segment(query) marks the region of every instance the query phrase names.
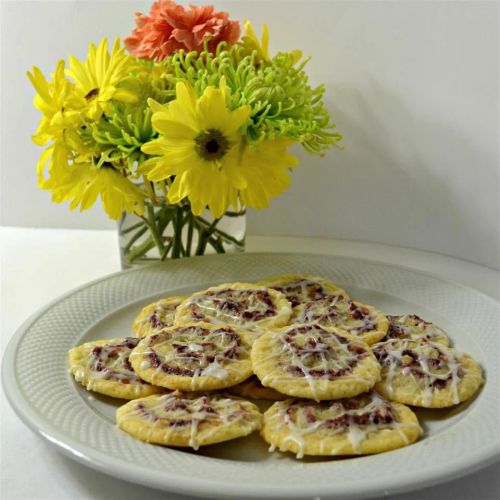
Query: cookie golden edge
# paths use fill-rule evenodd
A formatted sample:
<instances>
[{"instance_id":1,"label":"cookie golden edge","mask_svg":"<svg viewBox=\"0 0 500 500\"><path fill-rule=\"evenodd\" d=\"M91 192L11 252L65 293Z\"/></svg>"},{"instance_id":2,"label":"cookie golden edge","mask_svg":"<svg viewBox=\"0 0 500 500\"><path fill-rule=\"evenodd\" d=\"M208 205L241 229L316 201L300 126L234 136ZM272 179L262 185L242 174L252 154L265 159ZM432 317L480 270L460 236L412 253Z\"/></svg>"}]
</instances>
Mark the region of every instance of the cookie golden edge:
<instances>
[{"instance_id":1,"label":"cookie golden edge","mask_svg":"<svg viewBox=\"0 0 500 500\"><path fill-rule=\"evenodd\" d=\"M327 329L338 330L347 335L362 341L368 345L372 345L382 340L387 334L389 326L389 322L386 316L379 310L373 306L353 300L352 302L358 306L368 309L373 316L376 324L376 329L371 331L359 334L352 334L341 325L332 326L320 324L323 328ZM295 308L291 319L292 325L297 318L301 315L307 303L303 303ZM313 322L306 324L312 324Z\"/></svg>"},{"instance_id":2,"label":"cookie golden edge","mask_svg":"<svg viewBox=\"0 0 500 500\"><path fill-rule=\"evenodd\" d=\"M475 396L485 381L482 369L476 361L468 354L461 353L461 359L466 372L463 378L458 382L456 393L448 387L441 389L436 389L432 391L431 396L427 402L422 390L409 376L395 375L392 380L393 384L389 387L384 376L385 372L384 367L382 370L382 377L380 381L375 384L375 390L382 396L391 401L418 407L435 409L451 407L464 402ZM458 401L455 399L458 395Z\"/></svg>"},{"instance_id":3,"label":"cookie golden edge","mask_svg":"<svg viewBox=\"0 0 500 500\"><path fill-rule=\"evenodd\" d=\"M196 321L189 312L188 308L192 300L203 296L208 292L213 292L222 291L227 289L234 290L247 290L256 291L263 290L269 293L271 297L277 313L274 317L261 320L251 323L252 327L261 328L275 328L287 325L292 313L292 308L290 303L283 294L267 287L253 283L237 282L232 283L225 283L194 293L180 304L176 311L174 325L181 325ZM206 317L203 321L215 324L219 324L224 323L219 321L213 321L211 317ZM240 326L236 322L236 326ZM234 323L227 323L232 325Z\"/></svg>"},{"instance_id":4,"label":"cookie golden edge","mask_svg":"<svg viewBox=\"0 0 500 500\"><path fill-rule=\"evenodd\" d=\"M341 295L349 299L350 297L348 293L343 289L322 277L313 275L291 274L284 274L262 279L255 282L255 284L271 288L275 286L285 286L299 281L306 280L315 282L321 285L333 295Z\"/></svg>"},{"instance_id":5,"label":"cookie golden edge","mask_svg":"<svg viewBox=\"0 0 500 500\"><path fill-rule=\"evenodd\" d=\"M86 360L91 349L96 346L122 342L124 338L116 338L90 342L82 344L71 349L68 353L67 360L69 371L74 377L75 381L89 391L116 398L123 399L136 399L166 392L163 388L157 387L153 385L133 384L125 384L119 381L100 379L91 376L91 371L87 365Z\"/></svg>"},{"instance_id":6,"label":"cookie golden edge","mask_svg":"<svg viewBox=\"0 0 500 500\"><path fill-rule=\"evenodd\" d=\"M192 447L192 433L184 433L174 429L163 429L153 423L149 425L140 417L132 415L134 407L143 400L161 397L156 394L147 398L137 399L129 402L117 409L116 414L116 424L121 430L142 441L172 447ZM208 432L200 431L196 441L197 447L228 441L249 435L255 431L260 430L262 426L263 416L256 405L248 401L234 397L229 397L233 401L238 402L249 412L249 416L244 425L239 421L234 422L229 425L221 425L215 428L212 426Z\"/></svg>"},{"instance_id":7,"label":"cookie golden edge","mask_svg":"<svg viewBox=\"0 0 500 500\"><path fill-rule=\"evenodd\" d=\"M431 339L426 338L426 331L415 333L410 333L406 335L398 336L386 336L386 340L395 339L401 340L405 339L417 341L428 341L442 345L445 347L451 347L451 340L442 328L433 323L422 318L418 317L418 319L424 322L427 326L427 328L434 328L434 335ZM402 318L406 316L412 317L414 314L407 313L409 314L393 315L386 315L389 323L388 335L390 332L390 328L393 324L396 326L403 326L410 329L415 328L411 325L406 325L398 323L398 321L392 318Z\"/></svg>"},{"instance_id":8,"label":"cookie golden edge","mask_svg":"<svg viewBox=\"0 0 500 500\"><path fill-rule=\"evenodd\" d=\"M177 328L199 327L211 330L216 330L222 327L228 327L239 335L246 354L245 358L223 365L224 369L228 372L228 376L223 379L207 375L199 376L186 376L167 374L153 367L143 367L142 362L147 361L148 345L148 337L141 339L129 358L134 371L144 380L153 385L169 389L189 392L217 390L224 389L238 384L252 375L253 371L250 357L251 347L250 333L245 330L232 325L222 325L199 322L171 326L163 329L162 332L175 332Z\"/></svg>"},{"instance_id":9,"label":"cookie golden edge","mask_svg":"<svg viewBox=\"0 0 500 500\"><path fill-rule=\"evenodd\" d=\"M293 438L293 435L281 421L279 425L273 425L273 421L280 404L284 405L292 403L293 398L285 401L276 403L264 413L263 425L260 433L262 437L268 444L282 452L291 452L298 456L304 455L317 456L365 455L385 452L409 445L417 441L422 434L422 430L415 414L411 409L402 404L393 402L390 403L395 416L401 425L396 429L384 429L378 430L360 443L356 452L346 433L329 436L324 433L311 434L302 438L302 442Z\"/></svg>"},{"instance_id":10,"label":"cookie golden edge","mask_svg":"<svg viewBox=\"0 0 500 500\"><path fill-rule=\"evenodd\" d=\"M340 376L334 380L322 379L313 379L314 389L311 383L307 381L305 377L295 377L280 368L280 353L275 351L273 347L278 335L289 330L290 326L284 328L268 331L253 343L251 354L251 358L254 372L265 387L269 387L283 394L293 397L320 400L331 400L352 397L370 390L380 379L381 367L368 345L358 339L347 335L342 331L330 328L329 331L349 340L351 344L365 350L368 355L361 362L357 364L349 375ZM292 327L311 326L309 325L296 324Z\"/></svg>"},{"instance_id":11,"label":"cookie golden edge","mask_svg":"<svg viewBox=\"0 0 500 500\"><path fill-rule=\"evenodd\" d=\"M163 329L161 328L155 328L150 325L149 320L152 314L155 312L159 305L164 304L169 305L176 302L180 303L185 300L189 296L168 296L170 297L163 298L145 306L135 318L132 325L132 329L136 337L145 337Z\"/></svg>"},{"instance_id":12,"label":"cookie golden edge","mask_svg":"<svg viewBox=\"0 0 500 500\"><path fill-rule=\"evenodd\" d=\"M386 335L388 331L389 326L389 322L386 316L379 310L373 306L357 301L353 301L355 305L368 309L373 316L376 324L376 328L375 330L359 334L360 335L353 335L354 337L359 339L369 345L372 345L382 340ZM349 334L348 330L346 333Z\"/></svg>"}]
</instances>

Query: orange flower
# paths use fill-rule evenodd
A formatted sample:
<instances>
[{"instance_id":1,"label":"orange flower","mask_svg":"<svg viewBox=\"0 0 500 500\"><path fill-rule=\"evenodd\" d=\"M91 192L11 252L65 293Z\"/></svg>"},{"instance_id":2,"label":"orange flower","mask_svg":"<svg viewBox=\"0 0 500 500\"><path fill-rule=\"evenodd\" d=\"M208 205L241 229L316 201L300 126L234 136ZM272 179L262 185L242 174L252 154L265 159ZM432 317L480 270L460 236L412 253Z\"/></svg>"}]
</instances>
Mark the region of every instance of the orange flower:
<instances>
[{"instance_id":1,"label":"orange flower","mask_svg":"<svg viewBox=\"0 0 500 500\"><path fill-rule=\"evenodd\" d=\"M190 51L194 50L201 51L205 40L209 37L208 48L213 53L218 43L222 41L233 43L239 39L240 33L240 27L238 21L230 21L228 13L215 11L212 5L197 7L192 5L187 9L171 0L159 0L152 4L149 16L136 12L136 22L137 26L133 31L131 36L125 38L125 44L132 55L139 58L157 61L161 61L173 52L183 49Z\"/></svg>"}]
</instances>

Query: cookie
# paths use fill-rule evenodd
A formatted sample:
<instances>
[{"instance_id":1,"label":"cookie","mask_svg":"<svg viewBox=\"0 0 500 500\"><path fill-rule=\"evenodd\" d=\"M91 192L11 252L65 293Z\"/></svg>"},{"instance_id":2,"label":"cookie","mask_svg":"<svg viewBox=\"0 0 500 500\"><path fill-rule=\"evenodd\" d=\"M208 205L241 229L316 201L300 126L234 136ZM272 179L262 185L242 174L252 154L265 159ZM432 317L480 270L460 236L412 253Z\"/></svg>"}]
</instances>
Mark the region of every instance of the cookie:
<instances>
[{"instance_id":1,"label":"cookie","mask_svg":"<svg viewBox=\"0 0 500 500\"><path fill-rule=\"evenodd\" d=\"M273 404L265 413L261 435L271 446L270 452L277 448L281 451L295 453L298 459L307 454L317 456L360 455L378 453L398 448L415 442L422 432L416 416L411 410L402 404L388 402L372 391L353 398L318 402L291 399Z\"/></svg>"},{"instance_id":2,"label":"cookie","mask_svg":"<svg viewBox=\"0 0 500 500\"><path fill-rule=\"evenodd\" d=\"M468 355L437 343L404 339L393 339L373 345L373 352L382 366L381 379L374 387L382 395L390 400L415 406L430 408L440 408L455 405L472 397L483 383L482 371L478 364Z\"/></svg>"},{"instance_id":3,"label":"cookie","mask_svg":"<svg viewBox=\"0 0 500 500\"><path fill-rule=\"evenodd\" d=\"M344 335L339 330L326 329L316 324L309 325L293 325L277 330L267 332L255 341L252 348L251 357L254 371L264 386L272 388L283 394L291 396L319 400L336 399L354 396L371 389L380 378L380 367L368 346L357 339Z\"/></svg>"},{"instance_id":4,"label":"cookie","mask_svg":"<svg viewBox=\"0 0 500 500\"><path fill-rule=\"evenodd\" d=\"M230 283L220 285L194 294L179 305L176 313L175 324L183 324L202 321L215 324L229 324L242 327L260 333L262 328L277 327L286 325L291 315L291 305L284 295L271 289L249 283Z\"/></svg>"},{"instance_id":5,"label":"cookie","mask_svg":"<svg viewBox=\"0 0 500 500\"><path fill-rule=\"evenodd\" d=\"M152 396L132 401L119 408L116 413L116 419L118 427L126 432L143 441L177 447L190 447L196 450L201 446L217 443L245 436L261 428L262 416L255 405L247 401L218 394L200 395L175 392L169 394Z\"/></svg>"},{"instance_id":6,"label":"cookie","mask_svg":"<svg viewBox=\"0 0 500 500\"><path fill-rule=\"evenodd\" d=\"M171 296L150 304L142 309L138 316L135 319L132 328L137 337L142 337L156 333L166 327L173 325L175 313L178 305L188 297L186 296Z\"/></svg>"},{"instance_id":7,"label":"cookie","mask_svg":"<svg viewBox=\"0 0 500 500\"><path fill-rule=\"evenodd\" d=\"M170 389L189 391L200 391L221 389L235 385L249 377L253 373L250 358L250 334L241 329L227 325L213 325L206 323L196 323L189 325L167 327L160 332L142 339L129 357L135 371L145 380L152 384Z\"/></svg>"},{"instance_id":8,"label":"cookie","mask_svg":"<svg viewBox=\"0 0 500 500\"><path fill-rule=\"evenodd\" d=\"M387 316L389 324L388 332L384 340L397 339L423 340L438 343L446 346L450 346L450 341L446 334L442 330L432 323L424 320L418 316L406 314L401 316L391 315Z\"/></svg>"},{"instance_id":9,"label":"cookie","mask_svg":"<svg viewBox=\"0 0 500 500\"><path fill-rule=\"evenodd\" d=\"M250 378L238 384L227 389L226 392L245 398L275 401L281 401L289 398L289 396L282 394L271 388L263 386L258 378L253 374Z\"/></svg>"},{"instance_id":10,"label":"cookie","mask_svg":"<svg viewBox=\"0 0 500 500\"><path fill-rule=\"evenodd\" d=\"M388 329L388 320L381 312L371 306L339 296L327 296L320 299L308 302L298 306L294 311L292 322L304 324L317 323L325 327L334 327L342 330L346 333L356 337L370 345L379 341L385 337Z\"/></svg>"},{"instance_id":11,"label":"cookie","mask_svg":"<svg viewBox=\"0 0 500 500\"><path fill-rule=\"evenodd\" d=\"M296 274L289 274L274 277L258 281L257 284L271 288L279 292L284 294L287 299L291 302L293 308L303 303L320 299L330 295L339 296L349 298L347 292L328 281L320 277Z\"/></svg>"},{"instance_id":12,"label":"cookie","mask_svg":"<svg viewBox=\"0 0 500 500\"><path fill-rule=\"evenodd\" d=\"M133 370L129 360L130 354L140 340L136 338L118 338L109 340L102 340L86 343L70 350L68 354L68 360L69 370L77 381L89 390L113 397L125 399L135 399L163 392L160 388L151 385L139 377Z\"/></svg>"}]
</instances>

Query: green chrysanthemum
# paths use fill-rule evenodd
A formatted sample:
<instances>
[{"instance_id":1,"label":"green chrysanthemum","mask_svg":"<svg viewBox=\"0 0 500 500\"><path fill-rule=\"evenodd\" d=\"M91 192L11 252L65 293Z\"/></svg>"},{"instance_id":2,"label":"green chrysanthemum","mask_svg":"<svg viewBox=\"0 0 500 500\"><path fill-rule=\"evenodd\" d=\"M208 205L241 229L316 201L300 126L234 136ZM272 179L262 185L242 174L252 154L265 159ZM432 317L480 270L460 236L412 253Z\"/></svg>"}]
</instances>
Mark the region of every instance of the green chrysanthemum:
<instances>
[{"instance_id":1,"label":"green chrysanthemum","mask_svg":"<svg viewBox=\"0 0 500 500\"><path fill-rule=\"evenodd\" d=\"M285 138L301 143L306 150L315 154L320 154L341 139L341 135L332 131L335 127L323 102L324 86L313 88L308 84L308 77L304 70L307 59L297 66L297 52L279 53L269 62L256 59L256 52L249 54L245 48L239 45L228 46L222 42L218 47L216 54L205 51L200 53L179 51L166 59L162 64L167 68L166 77L174 83L181 81L188 81L200 96L208 86L217 87L223 76L232 94L231 110L247 104L251 107L250 123L246 129L246 138L251 144L267 139Z\"/></svg>"},{"instance_id":2,"label":"green chrysanthemum","mask_svg":"<svg viewBox=\"0 0 500 500\"><path fill-rule=\"evenodd\" d=\"M124 82L123 87L128 91L136 96L136 103L125 103L117 101L111 101L108 109L98 121L89 122L80 129L80 135L88 146L92 145L100 152L92 159L98 168L104 164L112 164L116 169L125 170L128 174L133 173L135 166L139 165L149 156L141 152L142 145L156 138L158 134L153 128L151 121L152 113L147 103L147 98L153 98L158 102L164 104L175 98L175 90L171 89L167 80L158 68L144 64L144 69L138 74Z\"/></svg>"}]
</instances>

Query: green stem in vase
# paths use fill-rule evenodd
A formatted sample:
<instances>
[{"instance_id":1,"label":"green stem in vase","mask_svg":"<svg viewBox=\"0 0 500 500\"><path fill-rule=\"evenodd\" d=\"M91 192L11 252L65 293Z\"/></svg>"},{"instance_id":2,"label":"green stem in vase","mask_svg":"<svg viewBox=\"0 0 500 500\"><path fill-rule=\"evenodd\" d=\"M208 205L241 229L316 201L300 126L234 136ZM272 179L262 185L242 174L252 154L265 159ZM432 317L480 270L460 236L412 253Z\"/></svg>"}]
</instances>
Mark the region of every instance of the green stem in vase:
<instances>
[{"instance_id":1,"label":"green stem in vase","mask_svg":"<svg viewBox=\"0 0 500 500\"><path fill-rule=\"evenodd\" d=\"M244 239L240 240L239 240L216 227L215 231L221 238L227 242L232 243L239 247L243 247L244 241ZM209 221L208 221L200 216L199 215L196 219L204 225L206 225L209 229L213 226L214 222L217 222L221 219L216 219L211 225Z\"/></svg>"},{"instance_id":2,"label":"green stem in vase","mask_svg":"<svg viewBox=\"0 0 500 500\"><path fill-rule=\"evenodd\" d=\"M189 257L193 255L204 255L207 251L207 246L211 247L209 251L214 251L220 254L226 252L228 243L237 248L244 248L244 236L241 241L217 227L223 218L213 219L196 216L191 212L191 207L187 202L183 205L173 205L166 203L163 198L157 198L158 204L154 204L150 198L145 204L145 213L141 216L141 220L126 228L125 219L121 220L120 227L121 236L128 235L122 250L125 263L132 264L135 260L154 259L153 255L147 256L156 246L158 252L156 256L163 260L174 258ZM240 217L244 215L244 211L225 213L223 217Z\"/></svg>"},{"instance_id":3,"label":"green stem in vase","mask_svg":"<svg viewBox=\"0 0 500 500\"><path fill-rule=\"evenodd\" d=\"M142 226L140 230L132 236L130 240L124 248L124 252L127 256L128 253L131 249L133 245L148 229L148 227L144 225L143 221L142 223L141 221L140 226Z\"/></svg>"},{"instance_id":4,"label":"green stem in vase","mask_svg":"<svg viewBox=\"0 0 500 500\"><path fill-rule=\"evenodd\" d=\"M156 246L155 240L151 237L139 245L135 247L131 248L131 250L125 253L125 257L128 263L132 263L133 262L140 257L144 256L146 253Z\"/></svg>"},{"instance_id":5,"label":"green stem in vase","mask_svg":"<svg viewBox=\"0 0 500 500\"><path fill-rule=\"evenodd\" d=\"M199 237L198 244L196 250L196 255L204 255L206 248L208 242L215 230L216 226L220 220L220 218L214 219L212 223L209 223L200 217L198 216L192 218L198 228L199 233ZM212 246L216 249L217 253L223 253L218 250L213 244ZM202 224L199 223L202 222Z\"/></svg>"},{"instance_id":6,"label":"green stem in vase","mask_svg":"<svg viewBox=\"0 0 500 500\"><path fill-rule=\"evenodd\" d=\"M148 217L144 219L145 223L147 224L151 231L152 236L159 251L161 255L165 249L162 237L158 230L156 223L155 213L152 205L147 204L147 211Z\"/></svg>"},{"instance_id":7,"label":"green stem in vase","mask_svg":"<svg viewBox=\"0 0 500 500\"><path fill-rule=\"evenodd\" d=\"M216 238L215 235L209 238L208 241L211 245L216 251L216 252L220 254L222 253L226 253L224 247L222 240L220 238Z\"/></svg>"},{"instance_id":8,"label":"green stem in vase","mask_svg":"<svg viewBox=\"0 0 500 500\"><path fill-rule=\"evenodd\" d=\"M195 251L195 255L203 255L205 251L207 240L206 229L200 224L196 217L193 217L193 223L194 225L198 231L198 242Z\"/></svg>"},{"instance_id":9,"label":"green stem in vase","mask_svg":"<svg viewBox=\"0 0 500 500\"><path fill-rule=\"evenodd\" d=\"M145 222L141 221L125 229L124 230L121 226L120 229L121 233L123 234L127 234L138 228L144 227L144 223Z\"/></svg>"},{"instance_id":10,"label":"green stem in vase","mask_svg":"<svg viewBox=\"0 0 500 500\"><path fill-rule=\"evenodd\" d=\"M166 259L168 254L172 247L174 242L174 239L172 238L165 248L163 252L160 256L160 260L162 260L162 261Z\"/></svg>"},{"instance_id":11,"label":"green stem in vase","mask_svg":"<svg viewBox=\"0 0 500 500\"><path fill-rule=\"evenodd\" d=\"M188 220L188 229L186 247L186 256L191 256L192 240L193 240L194 226L192 213L189 210L187 214L186 213L186 217Z\"/></svg>"},{"instance_id":12,"label":"green stem in vase","mask_svg":"<svg viewBox=\"0 0 500 500\"><path fill-rule=\"evenodd\" d=\"M182 237L183 221L184 219L183 214L183 210L181 206L177 206L176 211L174 225L174 231L173 240L174 240L172 252L172 258L177 259L175 258L180 258L182 250L183 250L182 245Z\"/></svg>"}]
</instances>

